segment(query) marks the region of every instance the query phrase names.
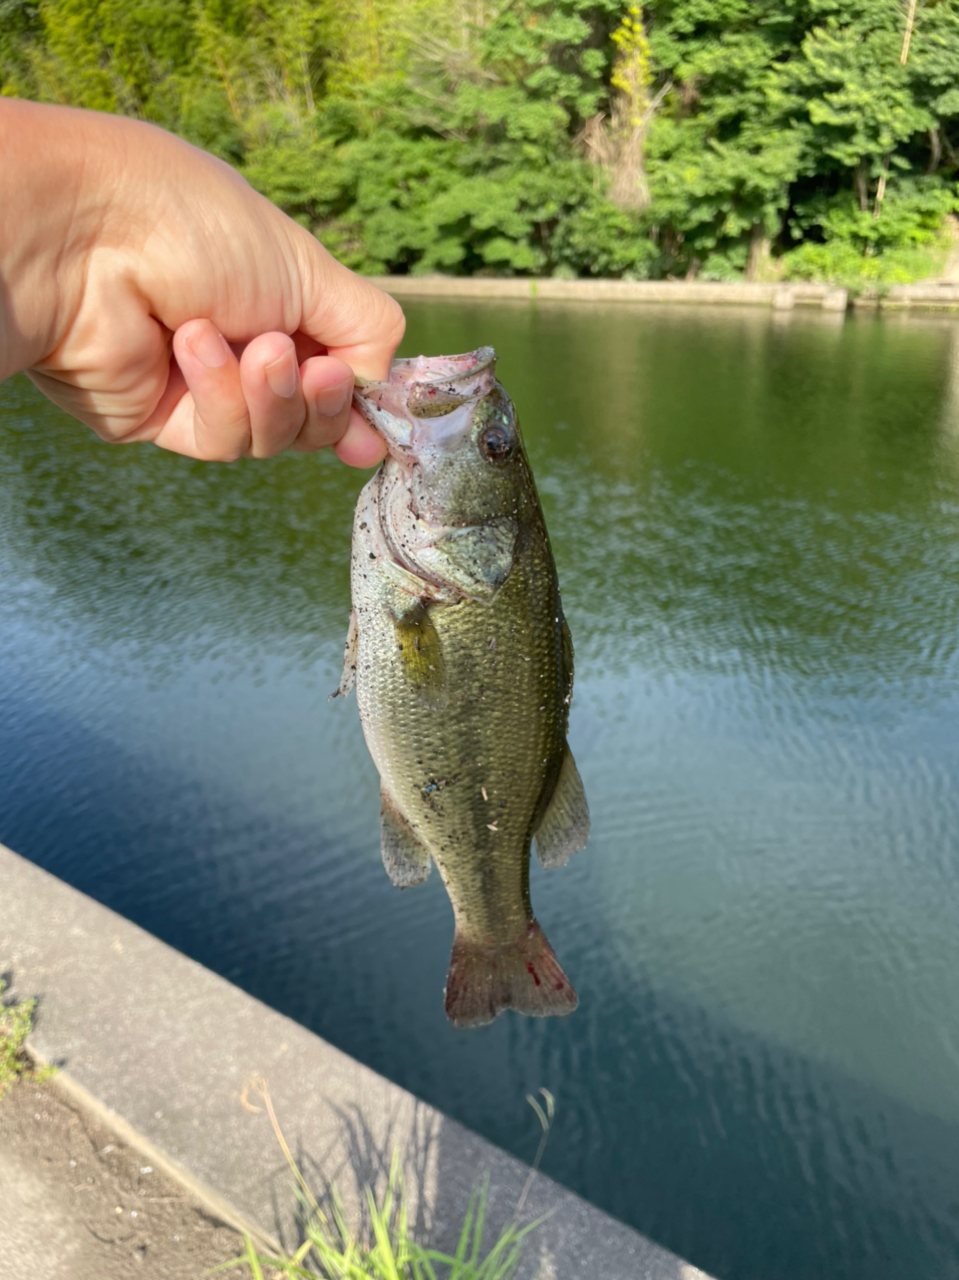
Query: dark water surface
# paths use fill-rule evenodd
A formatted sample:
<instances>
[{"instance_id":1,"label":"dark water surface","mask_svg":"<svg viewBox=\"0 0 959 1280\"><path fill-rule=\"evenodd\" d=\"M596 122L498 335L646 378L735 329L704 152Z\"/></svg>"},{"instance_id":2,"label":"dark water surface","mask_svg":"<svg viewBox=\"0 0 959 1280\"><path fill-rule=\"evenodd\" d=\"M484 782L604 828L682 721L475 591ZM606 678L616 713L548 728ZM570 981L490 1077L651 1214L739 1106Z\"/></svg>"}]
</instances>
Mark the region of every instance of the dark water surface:
<instances>
[{"instance_id":1,"label":"dark water surface","mask_svg":"<svg viewBox=\"0 0 959 1280\"><path fill-rule=\"evenodd\" d=\"M22 378L0 389L0 839L515 1153L530 1159L538 1131L523 1094L544 1084L556 1094L559 1113L544 1165L558 1179L725 1280L953 1280L959 1267L959 323L660 309L412 303L406 353L460 351L491 341L501 352L500 376L518 403L552 534L578 660L571 737L595 817L592 842L564 871L532 873L536 911L581 995L570 1020L527 1021L510 1014L483 1031L454 1032L441 1011L452 918L438 878L402 895L385 879L377 847L377 783L352 702L331 704L347 622L350 511L363 478L324 457L206 466L143 447L107 448L47 406Z\"/></svg>"}]
</instances>

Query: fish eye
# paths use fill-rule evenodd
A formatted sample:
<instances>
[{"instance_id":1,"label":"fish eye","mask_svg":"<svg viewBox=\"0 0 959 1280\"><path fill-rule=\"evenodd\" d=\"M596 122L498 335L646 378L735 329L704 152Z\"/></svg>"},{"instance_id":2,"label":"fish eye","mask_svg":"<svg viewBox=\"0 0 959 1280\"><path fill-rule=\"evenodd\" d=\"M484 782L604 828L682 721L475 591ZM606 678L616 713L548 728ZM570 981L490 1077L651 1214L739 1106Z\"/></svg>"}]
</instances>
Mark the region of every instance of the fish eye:
<instances>
[{"instance_id":1,"label":"fish eye","mask_svg":"<svg viewBox=\"0 0 959 1280\"><path fill-rule=\"evenodd\" d=\"M492 462L501 462L507 459L513 451L514 439L513 435L505 424L493 423L485 428L479 438L480 448L486 458Z\"/></svg>"}]
</instances>

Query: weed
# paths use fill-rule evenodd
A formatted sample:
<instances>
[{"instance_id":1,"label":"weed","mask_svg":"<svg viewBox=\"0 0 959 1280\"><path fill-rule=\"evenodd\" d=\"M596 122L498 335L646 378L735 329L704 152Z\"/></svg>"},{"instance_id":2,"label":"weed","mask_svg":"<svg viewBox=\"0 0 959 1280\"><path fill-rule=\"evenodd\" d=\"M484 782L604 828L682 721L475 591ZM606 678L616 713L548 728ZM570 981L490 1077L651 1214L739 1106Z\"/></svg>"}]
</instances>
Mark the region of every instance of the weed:
<instances>
[{"instance_id":1,"label":"weed","mask_svg":"<svg viewBox=\"0 0 959 1280\"><path fill-rule=\"evenodd\" d=\"M368 1220L363 1244L349 1228L337 1189L331 1191L332 1208L328 1214L320 1208L290 1151L275 1115L266 1082L260 1078L250 1086L263 1102L279 1144L296 1181L299 1198L305 1209L304 1241L293 1255L272 1258L259 1256L249 1235L244 1237L245 1254L216 1270L248 1266L252 1280L265 1280L267 1272L294 1280L471 1280L511 1280L520 1263L525 1238L545 1220L544 1216L520 1228L518 1221L544 1151L554 1113L554 1097L542 1088L543 1106L530 1095L526 1097L544 1129L539 1148L512 1217L487 1252L482 1251L488 1196L488 1177L472 1191L455 1252L450 1254L423 1246L410 1235L405 1191L398 1153L394 1152L385 1195L379 1205L370 1187L366 1188Z\"/></svg>"},{"instance_id":2,"label":"weed","mask_svg":"<svg viewBox=\"0 0 959 1280\"><path fill-rule=\"evenodd\" d=\"M33 1073L32 1063L24 1048L25 1041L32 1027L33 1014L36 1004L35 998L7 1004L1 999L7 983L0 979L0 1096L21 1077Z\"/></svg>"}]
</instances>

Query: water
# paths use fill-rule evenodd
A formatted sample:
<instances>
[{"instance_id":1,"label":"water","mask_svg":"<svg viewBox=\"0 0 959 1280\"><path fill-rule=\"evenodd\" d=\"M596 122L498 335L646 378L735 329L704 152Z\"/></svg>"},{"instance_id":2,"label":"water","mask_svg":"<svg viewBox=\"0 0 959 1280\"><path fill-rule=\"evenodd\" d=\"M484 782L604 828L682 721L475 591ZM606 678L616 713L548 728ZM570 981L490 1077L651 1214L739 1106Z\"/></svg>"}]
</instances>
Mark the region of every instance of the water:
<instances>
[{"instance_id":1,"label":"water","mask_svg":"<svg viewBox=\"0 0 959 1280\"><path fill-rule=\"evenodd\" d=\"M361 477L323 456L209 467L143 447L107 448L45 404L21 378L0 389L0 839L520 1156L531 1158L539 1131L523 1095L543 1084L556 1094L559 1112L544 1164L550 1174L724 1280L951 1280L959 1275L959 588L959 325L931 320L832 322L817 315L540 305L411 303L406 354L498 346L501 376L518 403L552 535L578 660L570 737L595 815L591 845L562 871L532 873L537 913L580 992L581 1008L570 1020L526 1021L509 1014L484 1031L454 1032L441 1012L452 916L438 880L400 895L383 875L377 848L377 783L351 702L331 704L348 616L348 528Z\"/></svg>"}]
</instances>

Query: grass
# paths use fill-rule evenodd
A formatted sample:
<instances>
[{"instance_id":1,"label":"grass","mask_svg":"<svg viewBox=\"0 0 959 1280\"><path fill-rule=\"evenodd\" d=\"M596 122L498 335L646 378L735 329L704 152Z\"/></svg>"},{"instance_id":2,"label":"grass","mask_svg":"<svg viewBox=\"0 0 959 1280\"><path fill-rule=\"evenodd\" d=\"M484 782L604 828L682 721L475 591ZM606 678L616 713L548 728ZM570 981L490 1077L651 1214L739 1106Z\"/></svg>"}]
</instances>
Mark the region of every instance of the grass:
<instances>
[{"instance_id":1,"label":"grass","mask_svg":"<svg viewBox=\"0 0 959 1280\"><path fill-rule=\"evenodd\" d=\"M780 261L782 277L787 280L823 281L848 288L855 294L869 289L884 292L891 286L939 277L944 269L954 244L951 234L944 233L928 243L889 249L868 257L848 243L839 242L823 245L808 243L784 256Z\"/></svg>"},{"instance_id":2,"label":"grass","mask_svg":"<svg viewBox=\"0 0 959 1280\"><path fill-rule=\"evenodd\" d=\"M0 1096L21 1077L34 1074L33 1065L24 1047L26 1039L31 1029L36 1000L29 999L14 1003L5 1003L2 998L7 983L0 979Z\"/></svg>"},{"instance_id":3,"label":"grass","mask_svg":"<svg viewBox=\"0 0 959 1280\"><path fill-rule=\"evenodd\" d=\"M554 1113L554 1101L550 1092L541 1088L542 1104L530 1095L527 1099L536 1113L543 1130L537 1154L512 1216L488 1249L484 1250L489 1179L473 1188L454 1254L427 1248L412 1237L408 1217L407 1202L398 1153L393 1154L387 1189L379 1204L371 1188L366 1188L367 1219L360 1239L349 1228L339 1195L333 1187L329 1214L320 1207L291 1154L274 1112L266 1082L258 1079L252 1087L263 1102L279 1144L296 1182L298 1197L304 1209L303 1242L294 1254L268 1258L258 1254L250 1236L244 1236L245 1254L216 1269L248 1268L251 1280L279 1276L297 1280L451 1280L511 1280L519 1266L526 1237L545 1220L542 1216L520 1228L519 1218L545 1149Z\"/></svg>"}]
</instances>

